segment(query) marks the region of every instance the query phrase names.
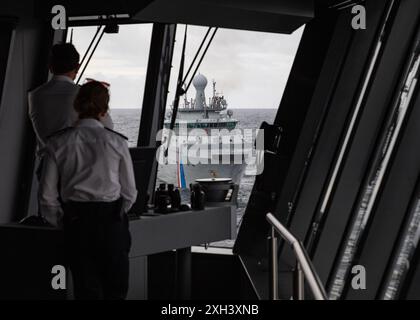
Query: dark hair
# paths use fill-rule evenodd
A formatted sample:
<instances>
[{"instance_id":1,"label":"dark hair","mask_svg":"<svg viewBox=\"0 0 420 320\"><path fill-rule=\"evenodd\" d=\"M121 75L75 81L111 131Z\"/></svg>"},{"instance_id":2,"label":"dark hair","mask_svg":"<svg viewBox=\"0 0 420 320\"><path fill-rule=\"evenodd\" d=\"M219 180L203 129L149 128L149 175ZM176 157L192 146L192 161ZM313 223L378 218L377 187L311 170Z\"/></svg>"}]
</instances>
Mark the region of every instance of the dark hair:
<instances>
[{"instance_id":1,"label":"dark hair","mask_svg":"<svg viewBox=\"0 0 420 320\"><path fill-rule=\"evenodd\" d=\"M63 74L69 72L78 68L80 56L73 44L69 43L61 43L53 46L51 50L50 57L50 64L53 74Z\"/></svg>"},{"instance_id":2,"label":"dark hair","mask_svg":"<svg viewBox=\"0 0 420 320\"><path fill-rule=\"evenodd\" d=\"M80 89L74 103L74 108L79 115L79 119L92 118L99 119L99 115L107 112L109 108L109 100L110 98L108 90L103 84L97 81L92 81L83 85Z\"/></svg>"}]
</instances>

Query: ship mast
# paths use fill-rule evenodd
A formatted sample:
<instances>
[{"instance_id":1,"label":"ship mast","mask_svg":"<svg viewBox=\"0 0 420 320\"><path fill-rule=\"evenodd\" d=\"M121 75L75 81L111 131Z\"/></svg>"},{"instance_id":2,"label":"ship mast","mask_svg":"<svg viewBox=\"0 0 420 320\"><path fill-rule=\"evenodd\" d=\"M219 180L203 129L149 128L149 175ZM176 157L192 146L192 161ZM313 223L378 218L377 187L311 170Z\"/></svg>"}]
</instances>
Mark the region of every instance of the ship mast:
<instances>
[{"instance_id":1,"label":"ship mast","mask_svg":"<svg viewBox=\"0 0 420 320\"><path fill-rule=\"evenodd\" d=\"M188 109L189 108L188 104L189 105L187 96L187 92L185 91L184 97L184 108ZM184 90L187 90L186 89L186 84L184 84Z\"/></svg>"},{"instance_id":2,"label":"ship mast","mask_svg":"<svg viewBox=\"0 0 420 320\"><path fill-rule=\"evenodd\" d=\"M216 82L214 79L212 83L213 83L213 97L217 96L216 95Z\"/></svg>"},{"instance_id":3,"label":"ship mast","mask_svg":"<svg viewBox=\"0 0 420 320\"><path fill-rule=\"evenodd\" d=\"M217 108L216 101L216 82L213 78L212 82L213 90L212 104L212 108L215 109Z\"/></svg>"}]
</instances>

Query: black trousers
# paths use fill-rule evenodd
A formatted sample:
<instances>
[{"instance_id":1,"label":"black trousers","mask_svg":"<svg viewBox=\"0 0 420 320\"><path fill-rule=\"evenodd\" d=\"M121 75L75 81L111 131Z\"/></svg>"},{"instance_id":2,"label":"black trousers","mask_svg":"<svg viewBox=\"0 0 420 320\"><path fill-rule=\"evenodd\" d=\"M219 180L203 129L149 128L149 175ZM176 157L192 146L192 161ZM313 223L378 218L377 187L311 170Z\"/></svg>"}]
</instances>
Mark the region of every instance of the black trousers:
<instances>
[{"instance_id":1,"label":"black trousers","mask_svg":"<svg viewBox=\"0 0 420 320\"><path fill-rule=\"evenodd\" d=\"M112 203L100 202L70 202L63 205L64 211L64 230L67 260L73 277L75 299L89 300L104 299L110 300L125 299L128 291L129 264L128 255L131 244L131 239L128 227L128 220L127 215L120 216L121 206L121 200Z\"/></svg>"}]
</instances>

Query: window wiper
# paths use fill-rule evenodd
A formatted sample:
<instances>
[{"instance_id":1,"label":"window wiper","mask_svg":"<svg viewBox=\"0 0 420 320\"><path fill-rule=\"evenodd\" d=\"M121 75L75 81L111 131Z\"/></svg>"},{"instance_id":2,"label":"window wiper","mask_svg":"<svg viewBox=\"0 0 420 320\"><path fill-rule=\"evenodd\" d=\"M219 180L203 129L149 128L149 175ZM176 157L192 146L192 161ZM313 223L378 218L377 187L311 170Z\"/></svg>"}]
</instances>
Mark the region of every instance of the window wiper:
<instances>
[{"instance_id":1,"label":"window wiper","mask_svg":"<svg viewBox=\"0 0 420 320\"><path fill-rule=\"evenodd\" d=\"M99 25L101 26L98 26L97 30L84 55L80 64L81 67L84 64L82 71L80 73L77 81L76 84L79 84L87 67L89 64L93 55L97 48L105 32L105 26ZM92 46L95 42L96 41L96 43L94 46L93 50L89 53L90 50L91 50ZM85 64L84 63L86 59L87 57L87 60ZM88 58L88 53L89 55L89 57ZM96 40L98 38L97 42ZM98 37L99 34L99 38Z\"/></svg>"}]
</instances>

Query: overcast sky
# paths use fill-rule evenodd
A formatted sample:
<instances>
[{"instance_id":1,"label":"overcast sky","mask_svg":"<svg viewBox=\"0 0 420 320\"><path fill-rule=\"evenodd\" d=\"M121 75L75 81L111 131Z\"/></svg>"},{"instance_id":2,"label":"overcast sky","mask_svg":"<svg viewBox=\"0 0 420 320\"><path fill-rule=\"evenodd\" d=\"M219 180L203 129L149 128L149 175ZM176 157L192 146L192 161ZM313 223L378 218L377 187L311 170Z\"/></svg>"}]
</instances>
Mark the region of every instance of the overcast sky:
<instances>
[{"instance_id":1,"label":"overcast sky","mask_svg":"<svg viewBox=\"0 0 420 320\"><path fill-rule=\"evenodd\" d=\"M206 89L206 97L210 97L212 92L211 83L213 79L217 82L217 91L223 93L230 108L277 108L286 84L303 29L303 27L291 35L276 34L223 29L219 29L204 59L199 71L208 78L209 83ZM121 25L119 34L105 34L83 77L90 77L109 82L111 86L111 108L141 108L152 27L151 23L142 25ZM202 27L189 26L186 55L186 68L188 67L208 28ZM178 30L171 79L170 94L168 100L168 104L172 103L177 78L184 30L184 26L179 25ZM74 28L73 41L82 57L96 31L94 27ZM188 93L188 98L195 97L195 91L192 85Z\"/></svg>"}]
</instances>

